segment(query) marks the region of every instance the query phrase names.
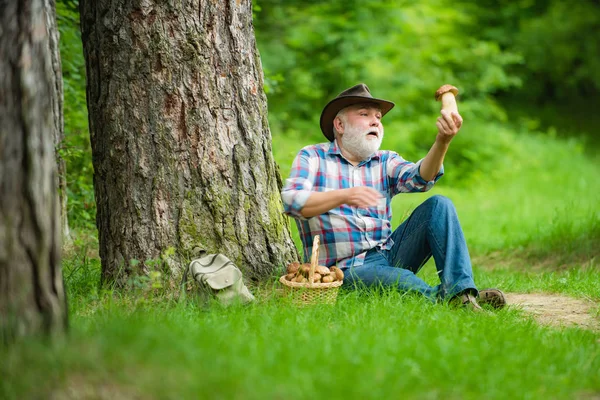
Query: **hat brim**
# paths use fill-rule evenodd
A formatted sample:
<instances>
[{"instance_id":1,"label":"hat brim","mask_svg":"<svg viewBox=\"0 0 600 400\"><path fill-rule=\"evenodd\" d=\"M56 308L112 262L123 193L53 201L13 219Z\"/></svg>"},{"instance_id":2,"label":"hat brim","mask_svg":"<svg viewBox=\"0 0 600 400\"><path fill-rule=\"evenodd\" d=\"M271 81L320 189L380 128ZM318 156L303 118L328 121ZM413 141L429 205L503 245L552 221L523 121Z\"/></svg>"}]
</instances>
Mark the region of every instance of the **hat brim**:
<instances>
[{"instance_id":1,"label":"hat brim","mask_svg":"<svg viewBox=\"0 0 600 400\"><path fill-rule=\"evenodd\" d=\"M395 105L394 103L386 100L368 97L358 96L345 96L336 98L329 102L324 108L320 118L320 125L322 132L329 141L334 141L333 124L334 120L339 111L351 105L367 103L374 103L379 107L383 116L392 109Z\"/></svg>"}]
</instances>

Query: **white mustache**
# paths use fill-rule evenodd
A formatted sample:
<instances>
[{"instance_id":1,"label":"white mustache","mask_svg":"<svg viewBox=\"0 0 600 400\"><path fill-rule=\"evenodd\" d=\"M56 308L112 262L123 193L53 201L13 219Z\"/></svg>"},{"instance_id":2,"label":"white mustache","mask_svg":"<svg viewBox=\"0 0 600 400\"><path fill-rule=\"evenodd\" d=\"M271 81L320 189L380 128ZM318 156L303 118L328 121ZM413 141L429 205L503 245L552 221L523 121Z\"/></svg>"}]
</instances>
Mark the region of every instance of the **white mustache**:
<instances>
[{"instance_id":1,"label":"white mustache","mask_svg":"<svg viewBox=\"0 0 600 400\"><path fill-rule=\"evenodd\" d=\"M383 132L383 129L381 128L371 128L364 130L361 134L361 135L365 136L371 133L375 133L376 134L378 138L382 136Z\"/></svg>"}]
</instances>

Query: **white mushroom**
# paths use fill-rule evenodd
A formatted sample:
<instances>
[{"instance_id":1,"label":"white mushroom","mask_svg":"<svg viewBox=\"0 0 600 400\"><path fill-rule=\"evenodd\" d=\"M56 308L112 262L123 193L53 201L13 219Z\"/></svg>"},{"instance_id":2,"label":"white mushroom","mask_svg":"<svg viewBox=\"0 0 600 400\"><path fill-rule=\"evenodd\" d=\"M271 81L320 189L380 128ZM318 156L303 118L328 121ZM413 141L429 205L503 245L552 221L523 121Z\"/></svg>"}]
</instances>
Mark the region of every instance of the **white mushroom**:
<instances>
[{"instance_id":1,"label":"white mushroom","mask_svg":"<svg viewBox=\"0 0 600 400\"><path fill-rule=\"evenodd\" d=\"M450 84L445 84L436 91L435 96L436 102L441 100L442 104L442 110L446 110L449 112L454 112L458 113L458 110L455 97L458 95L458 89Z\"/></svg>"}]
</instances>

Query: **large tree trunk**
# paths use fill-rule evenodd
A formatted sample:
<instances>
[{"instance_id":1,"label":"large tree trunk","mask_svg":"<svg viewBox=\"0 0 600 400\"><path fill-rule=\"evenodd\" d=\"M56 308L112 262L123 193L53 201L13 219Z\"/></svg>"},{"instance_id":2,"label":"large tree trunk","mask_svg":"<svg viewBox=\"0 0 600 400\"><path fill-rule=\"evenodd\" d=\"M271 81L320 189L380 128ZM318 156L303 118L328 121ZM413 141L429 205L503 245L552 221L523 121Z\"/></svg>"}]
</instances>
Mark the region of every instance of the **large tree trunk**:
<instances>
[{"instance_id":1,"label":"large tree trunk","mask_svg":"<svg viewBox=\"0 0 600 400\"><path fill-rule=\"evenodd\" d=\"M54 138L55 154L57 165L57 185L59 193L61 225L63 243L68 243L71 241L68 221L66 163L62 157L60 151L64 137L63 102L64 104L62 72L59 43L59 32L57 27L56 14L56 4L55 0L43 0L47 3L46 10L46 14L51 58L53 74L52 77L52 84L55 89L56 94L52 97L52 107L54 118Z\"/></svg>"},{"instance_id":2,"label":"large tree trunk","mask_svg":"<svg viewBox=\"0 0 600 400\"><path fill-rule=\"evenodd\" d=\"M16 337L34 333L50 333L64 331L67 323L67 311L60 264L60 228L54 145L55 128L53 110L55 91L46 16L46 4L41 0L22 0L17 1L0 1L0 141L0 335L5 343Z\"/></svg>"},{"instance_id":3,"label":"large tree trunk","mask_svg":"<svg viewBox=\"0 0 600 400\"><path fill-rule=\"evenodd\" d=\"M171 272L178 274L181 267L187 263L194 247L225 254L241 267L247 278L262 279L272 274L276 268L298 257L289 233L289 223L283 215L279 191L279 176L272 155L261 67L253 33L251 1L247 0L204 1L114 0L81 0L80 5L82 33L87 71L87 91L100 248L104 279L121 281L145 263L132 267L131 260L145 261L169 253Z\"/></svg>"}]
</instances>

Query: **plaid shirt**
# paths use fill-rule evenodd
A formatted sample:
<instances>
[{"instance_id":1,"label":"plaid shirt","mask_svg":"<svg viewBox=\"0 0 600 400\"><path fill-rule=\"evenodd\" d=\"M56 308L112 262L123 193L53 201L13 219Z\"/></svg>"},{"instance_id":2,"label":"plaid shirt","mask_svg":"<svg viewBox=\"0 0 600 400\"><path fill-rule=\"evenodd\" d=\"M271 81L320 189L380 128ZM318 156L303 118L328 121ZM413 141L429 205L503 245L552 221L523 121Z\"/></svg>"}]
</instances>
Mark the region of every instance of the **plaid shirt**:
<instances>
[{"instance_id":1,"label":"plaid shirt","mask_svg":"<svg viewBox=\"0 0 600 400\"><path fill-rule=\"evenodd\" d=\"M286 214L295 218L303 245L305 263L310 260L314 235L320 235L319 264L329 266L336 265L341 268L363 265L366 250L376 247L383 249L391 249L393 242L391 238L391 198L398 193L421 192L428 191L443 174L443 166L433 181L426 181L419 175L419 168L422 160L416 163L407 162L395 152L387 151L378 151L369 158L354 166L343 157L335 141L305 147L299 152L294 161L290 175L281 193ZM358 186L367 186L378 190L383 196L377 206L365 208L354 207L344 204L323 214L308 218L302 216L301 211L313 191L321 192L349 188Z\"/></svg>"}]
</instances>

